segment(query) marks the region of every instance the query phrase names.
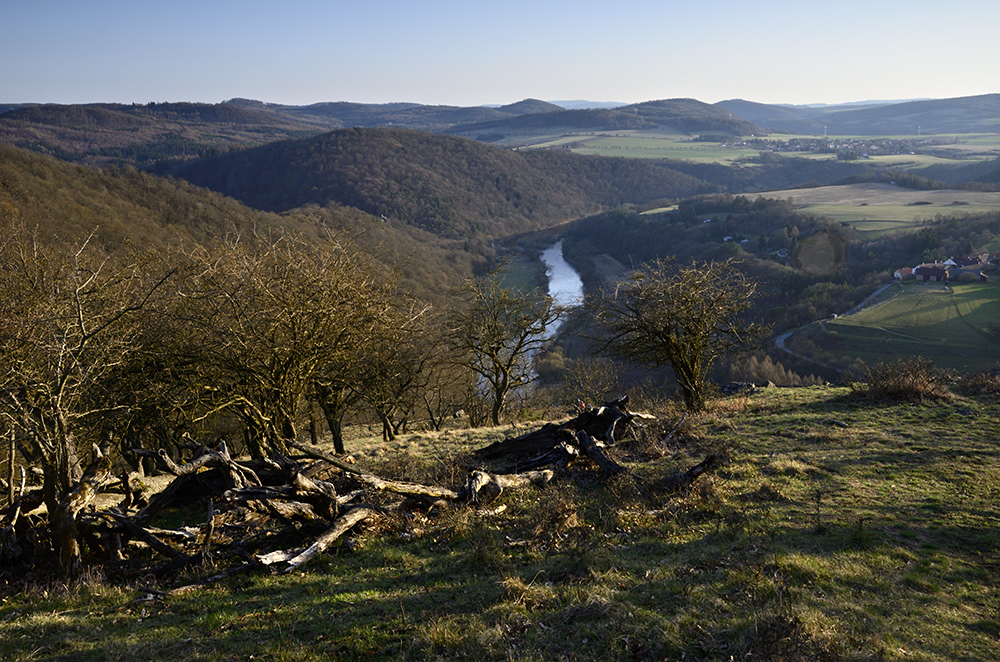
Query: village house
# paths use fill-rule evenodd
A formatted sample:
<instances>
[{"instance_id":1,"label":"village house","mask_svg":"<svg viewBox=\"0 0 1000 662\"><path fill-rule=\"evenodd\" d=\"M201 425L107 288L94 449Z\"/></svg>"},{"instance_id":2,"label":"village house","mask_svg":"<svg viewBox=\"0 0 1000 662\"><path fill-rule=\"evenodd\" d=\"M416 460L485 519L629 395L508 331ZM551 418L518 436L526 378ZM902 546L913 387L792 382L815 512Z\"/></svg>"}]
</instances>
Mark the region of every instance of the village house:
<instances>
[{"instance_id":1,"label":"village house","mask_svg":"<svg viewBox=\"0 0 1000 662\"><path fill-rule=\"evenodd\" d=\"M942 262L922 264L913 268L899 268L893 272L893 279L898 282L912 278L922 282L945 282L958 279L988 281L988 276L982 272L984 267L990 267L1000 259L1000 253L993 254L983 253L982 254L956 258L950 258Z\"/></svg>"},{"instance_id":2,"label":"village house","mask_svg":"<svg viewBox=\"0 0 1000 662\"><path fill-rule=\"evenodd\" d=\"M947 282L949 279L949 269L941 263L933 263L931 264L923 264L916 267L912 270L914 276L918 281L929 282Z\"/></svg>"},{"instance_id":3,"label":"village house","mask_svg":"<svg viewBox=\"0 0 1000 662\"><path fill-rule=\"evenodd\" d=\"M915 278L914 271L912 268L901 268L894 271L893 278L898 281L907 280Z\"/></svg>"}]
</instances>

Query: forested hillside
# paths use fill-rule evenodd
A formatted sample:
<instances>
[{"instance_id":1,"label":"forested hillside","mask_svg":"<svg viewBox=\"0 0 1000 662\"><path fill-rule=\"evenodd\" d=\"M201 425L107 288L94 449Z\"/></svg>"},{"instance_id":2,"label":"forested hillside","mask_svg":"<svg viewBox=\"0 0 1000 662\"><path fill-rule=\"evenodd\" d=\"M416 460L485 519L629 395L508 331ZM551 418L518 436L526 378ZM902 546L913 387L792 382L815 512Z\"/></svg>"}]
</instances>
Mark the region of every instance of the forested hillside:
<instances>
[{"instance_id":1,"label":"forested hillside","mask_svg":"<svg viewBox=\"0 0 1000 662\"><path fill-rule=\"evenodd\" d=\"M202 242L256 224L278 228L302 229L303 225L295 220L249 209L236 201L181 181L170 181L134 170L97 170L77 166L25 150L0 145L0 219L6 225L18 222L39 230L39 236L48 241L74 243L94 232L96 241L111 250L126 242L151 247L194 241Z\"/></svg>"},{"instance_id":2,"label":"forested hillside","mask_svg":"<svg viewBox=\"0 0 1000 662\"><path fill-rule=\"evenodd\" d=\"M189 247L196 243L209 246L230 234L253 231L269 234L291 233L314 237L343 232L389 267L398 271L399 285L405 291L429 300L444 296L494 256L488 241L445 241L418 228L398 223L384 223L357 209L337 205L309 206L288 215L252 209L232 199L181 180L169 180L131 169L98 170L77 166L21 149L0 145L0 229L22 224L44 241L72 248L92 234L92 241L110 252L127 244L157 251L172 247Z\"/></svg>"},{"instance_id":3,"label":"forested hillside","mask_svg":"<svg viewBox=\"0 0 1000 662\"><path fill-rule=\"evenodd\" d=\"M255 208L281 212L310 204L325 205L331 202L352 206L388 220L397 220L446 236L503 235L554 224L627 203L639 204L662 199L676 199L717 189L713 186L661 163L579 156L552 152L516 152L499 149L470 140L404 129L346 129L299 141L286 141L180 164L170 173L240 200Z\"/></svg>"},{"instance_id":4,"label":"forested hillside","mask_svg":"<svg viewBox=\"0 0 1000 662\"><path fill-rule=\"evenodd\" d=\"M761 134L761 129L723 109L692 99L672 99L634 104L613 109L597 109L563 110L523 115L516 117L453 127L447 132L468 137L487 136L490 141L501 139L505 131L522 131L528 129L562 129L584 131L655 130L678 133L710 133L737 136Z\"/></svg>"},{"instance_id":5,"label":"forested hillside","mask_svg":"<svg viewBox=\"0 0 1000 662\"><path fill-rule=\"evenodd\" d=\"M46 105L18 104L0 105L0 142L54 155L62 159L93 165L129 165L148 167L163 159L185 159L221 150L259 145L278 140L315 135L333 129L352 127L394 126L429 131L442 131L454 125L505 119L528 113L541 113L561 110L558 106L530 99L498 108L480 107L431 106L412 103L368 104L342 102L313 104L308 106L290 106L245 99L233 99L219 104L185 103Z\"/></svg>"},{"instance_id":6,"label":"forested hillside","mask_svg":"<svg viewBox=\"0 0 1000 662\"><path fill-rule=\"evenodd\" d=\"M190 158L209 151L239 146L257 145L284 138L313 135L337 126L316 119L291 117L276 113L265 107L246 107L235 104L164 103L140 105L106 104L28 106L15 109L0 115L0 142L56 156L62 159L92 165L123 165L148 166L162 159Z\"/></svg>"}]
</instances>

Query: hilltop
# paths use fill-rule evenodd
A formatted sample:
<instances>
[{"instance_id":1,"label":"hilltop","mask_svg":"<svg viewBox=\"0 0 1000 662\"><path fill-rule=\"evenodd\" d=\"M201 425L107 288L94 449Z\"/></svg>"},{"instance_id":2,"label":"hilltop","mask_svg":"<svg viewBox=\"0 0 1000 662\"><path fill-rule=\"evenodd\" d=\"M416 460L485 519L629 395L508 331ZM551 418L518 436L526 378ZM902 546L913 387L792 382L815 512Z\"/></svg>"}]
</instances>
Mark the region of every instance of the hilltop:
<instances>
[{"instance_id":1,"label":"hilltop","mask_svg":"<svg viewBox=\"0 0 1000 662\"><path fill-rule=\"evenodd\" d=\"M851 104L820 107L788 106L761 104L743 100L720 101L716 106L755 123L768 130L786 133L818 135L926 135L948 133L1000 133L1000 93L948 99L897 102L877 102L860 106Z\"/></svg>"},{"instance_id":2,"label":"hilltop","mask_svg":"<svg viewBox=\"0 0 1000 662\"><path fill-rule=\"evenodd\" d=\"M675 99L648 102L609 109L589 109L567 110L518 116L513 118L452 127L447 133L482 139L491 142L503 140L507 133L529 130L545 130L550 132L643 130L690 134L709 133L735 136L761 134L762 130L751 123L734 116L729 112L693 99Z\"/></svg>"},{"instance_id":3,"label":"hilltop","mask_svg":"<svg viewBox=\"0 0 1000 662\"><path fill-rule=\"evenodd\" d=\"M331 202L358 208L372 215L413 225L443 236L458 237L481 233L494 237L552 225L626 203L643 203L658 199L682 197L713 190L715 186L662 164L612 160L552 152L520 152L505 150L463 138L430 134L413 130L378 128L358 128L335 131L305 140L276 142L265 146L182 163L170 173L237 199L255 208L282 212L311 204L322 206Z\"/></svg>"},{"instance_id":4,"label":"hilltop","mask_svg":"<svg viewBox=\"0 0 1000 662\"><path fill-rule=\"evenodd\" d=\"M498 107L467 107L405 103L370 104L341 101L298 106L268 103L249 99L233 99L217 104L184 103L47 105L8 103L0 106L0 142L51 154L63 159L93 165L134 165L147 168L165 159L182 159L293 138L304 138L335 129L358 127L393 127L464 136L487 142L500 142L525 133L562 134L627 131L722 137L761 136L773 131L817 135L829 134L870 135L1000 131L1000 94L950 99L817 107L769 105L734 99L710 105L694 99L666 99L626 105L569 109L534 98Z\"/></svg>"}]
</instances>

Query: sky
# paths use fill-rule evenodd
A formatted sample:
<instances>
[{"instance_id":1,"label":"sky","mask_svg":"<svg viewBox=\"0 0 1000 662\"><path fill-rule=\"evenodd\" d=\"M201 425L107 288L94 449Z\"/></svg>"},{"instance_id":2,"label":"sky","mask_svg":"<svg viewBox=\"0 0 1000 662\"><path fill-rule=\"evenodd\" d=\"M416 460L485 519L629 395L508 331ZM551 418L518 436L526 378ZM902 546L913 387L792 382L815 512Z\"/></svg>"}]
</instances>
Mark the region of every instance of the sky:
<instances>
[{"instance_id":1,"label":"sky","mask_svg":"<svg viewBox=\"0 0 1000 662\"><path fill-rule=\"evenodd\" d=\"M523 99L635 102L691 97L708 103L737 98L764 103L803 104L955 97L1000 93L1000 3L995 0L830 0L820 3L798 0L601 0L354 0L282 0L278 2L222 0L0 0L0 103L56 103L189 101L215 103L238 97L296 106L332 100L368 103L407 102L464 106L509 104Z\"/></svg>"}]
</instances>

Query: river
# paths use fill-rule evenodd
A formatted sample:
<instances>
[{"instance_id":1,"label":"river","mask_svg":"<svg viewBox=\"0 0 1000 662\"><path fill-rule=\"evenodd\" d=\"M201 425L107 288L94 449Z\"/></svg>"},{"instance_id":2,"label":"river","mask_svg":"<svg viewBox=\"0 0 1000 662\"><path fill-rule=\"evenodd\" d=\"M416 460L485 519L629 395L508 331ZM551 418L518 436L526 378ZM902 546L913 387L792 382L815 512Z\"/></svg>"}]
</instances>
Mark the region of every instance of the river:
<instances>
[{"instance_id":1,"label":"river","mask_svg":"<svg viewBox=\"0 0 1000 662\"><path fill-rule=\"evenodd\" d=\"M578 272L566 261L563 255L563 240L561 239L541 253L541 259L546 268L546 275L548 279L548 292L557 305L567 308L582 305L584 292L583 283ZM550 332L554 335L562 324L561 318Z\"/></svg>"}]
</instances>

